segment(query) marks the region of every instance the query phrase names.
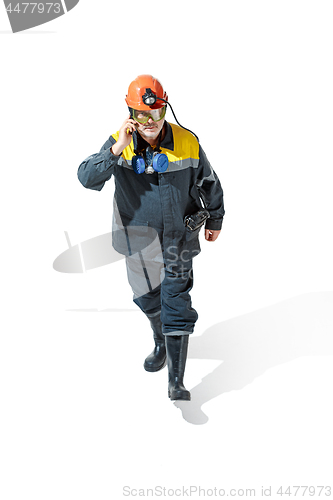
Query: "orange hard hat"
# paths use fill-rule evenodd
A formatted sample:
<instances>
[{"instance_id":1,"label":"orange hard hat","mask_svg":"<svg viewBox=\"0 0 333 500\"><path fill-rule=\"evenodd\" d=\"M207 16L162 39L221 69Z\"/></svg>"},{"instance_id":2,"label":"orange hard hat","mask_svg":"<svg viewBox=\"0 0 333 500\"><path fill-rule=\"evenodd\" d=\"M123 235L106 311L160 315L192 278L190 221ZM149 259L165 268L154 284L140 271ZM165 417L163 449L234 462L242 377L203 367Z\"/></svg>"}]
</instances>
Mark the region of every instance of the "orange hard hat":
<instances>
[{"instance_id":1,"label":"orange hard hat","mask_svg":"<svg viewBox=\"0 0 333 500\"><path fill-rule=\"evenodd\" d=\"M141 75L131 82L128 89L128 93L125 100L127 104L130 108L144 110L157 109L162 107L166 105L166 103L162 101L158 100L152 105L148 105L143 102L143 97L149 88L157 98L161 98L167 101L168 97L159 81L151 75Z\"/></svg>"}]
</instances>

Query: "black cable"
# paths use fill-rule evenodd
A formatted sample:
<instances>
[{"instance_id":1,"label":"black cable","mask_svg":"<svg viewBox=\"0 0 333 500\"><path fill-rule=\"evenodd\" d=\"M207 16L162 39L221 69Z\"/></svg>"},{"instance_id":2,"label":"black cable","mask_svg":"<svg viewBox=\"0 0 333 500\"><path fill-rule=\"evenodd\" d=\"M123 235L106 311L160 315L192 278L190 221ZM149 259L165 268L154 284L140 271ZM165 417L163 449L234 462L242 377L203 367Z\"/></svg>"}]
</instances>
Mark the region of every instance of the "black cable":
<instances>
[{"instance_id":1,"label":"black cable","mask_svg":"<svg viewBox=\"0 0 333 500\"><path fill-rule=\"evenodd\" d=\"M200 142L198 137L194 132L187 128L182 126L177 119L172 107L170 103L167 101L161 98L157 97L157 99L162 101L166 103L170 107L174 117L178 125L182 128L188 131L194 135L198 141L199 142Z\"/></svg>"}]
</instances>

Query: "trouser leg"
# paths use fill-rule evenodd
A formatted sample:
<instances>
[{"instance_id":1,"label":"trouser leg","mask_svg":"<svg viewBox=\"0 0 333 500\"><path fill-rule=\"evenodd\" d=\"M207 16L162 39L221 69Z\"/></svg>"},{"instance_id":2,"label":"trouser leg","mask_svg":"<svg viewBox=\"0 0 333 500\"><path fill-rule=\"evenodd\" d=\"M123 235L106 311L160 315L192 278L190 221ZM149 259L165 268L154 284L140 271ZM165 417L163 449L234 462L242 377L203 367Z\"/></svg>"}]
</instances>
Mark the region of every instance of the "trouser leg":
<instances>
[{"instance_id":1,"label":"trouser leg","mask_svg":"<svg viewBox=\"0 0 333 500\"><path fill-rule=\"evenodd\" d=\"M165 339L162 332L161 313L161 297L160 293L161 289L160 281L163 276L163 260L152 260L144 259L144 255L136 255L126 259L126 263L128 279L133 291L133 300L149 319L153 333L155 347L151 354L145 359L144 366L145 370L151 372L158 371L164 367L166 363L166 354ZM152 286L158 283L160 283L153 290Z\"/></svg>"},{"instance_id":2,"label":"trouser leg","mask_svg":"<svg viewBox=\"0 0 333 500\"><path fill-rule=\"evenodd\" d=\"M143 252L139 252L126 258L126 267L128 280L133 292L133 301L147 316L151 315L161 310L161 282L164 277L164 266L162 254L158 255L153 258Z\"/></svg>"},{"instance_id":3,"label":"trouser leg","mask_svg":"<svg viewBox=\"0 0 333 500\"><path fill-rule=\"evenodd\" d=\"M157 345L158 340L153 327L155 343L155 350L146 358L145 367L148 371L157 371L165 365L165 357L167 352L169 378L168 389L169 397L173 400L190 400L190 394L184 386L183 380L187 355L189 334L193 332L198 315L191 305L190 292L193 286L193 280L192 259L188 260L166 261L163 270L162 266L163 262L159 262L160 266L156 268L156 262L143 259L141 255L137 255L135 260L131 257L126 259L128 276L134 295L133 300L148 317L152 323L152 317L157 320L159 312L161 310L159 325L163 327L163 333L165 337L165 344ZM152 289L150 275L156 279L159 274L160 284Z\"/></svg>"},{"instance_id":4,"label":"trouser leg","mask_svg":"<svg viewBox=\"0 0 333 500\"><path fill-rule=\"evenodd\" d=\"M166 264L165 273L165 277L161 286L161 296L162 310L161 317L163 325L163 333L165 334L168 372L168 394L171 400L184 400L189 401L191 398L190 392L185 388L183 381L188 350L189 336L193 331L195 323L198 317L197 313L191 304L190 292L193 286L193 276L192 259L186 260L180 260Z\"/></svg>"},{"instance_id":5,"label":"trouser leg","mask_svg":"<svg viewBox=\"0 0 333 500\"><path fill-rule=\"evenodd\" d=\"M166 335L187 335L193 333L194 326L198 318L198 314L192 306L190 292L193 286L193 276L192 259L187 260L182 260L166 262L165 269L165 276L161 286L161 318L163 325L163 333Z\"/></svg>"}]
</instances>

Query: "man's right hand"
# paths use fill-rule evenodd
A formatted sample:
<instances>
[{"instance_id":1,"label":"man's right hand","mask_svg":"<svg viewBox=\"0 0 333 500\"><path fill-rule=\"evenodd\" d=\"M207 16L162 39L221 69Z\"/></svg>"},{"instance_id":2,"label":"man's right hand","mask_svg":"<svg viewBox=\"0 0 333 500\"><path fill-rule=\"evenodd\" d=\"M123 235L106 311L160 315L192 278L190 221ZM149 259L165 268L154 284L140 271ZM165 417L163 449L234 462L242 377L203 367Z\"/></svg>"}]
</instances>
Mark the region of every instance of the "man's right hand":
<instances>
[{"instance_id":1,"label":"man's right hand","mask_svg":"<svg viewBox=\"0 0 333 500\"><path fill-rule=\"evenodd\" d=\"M119 156L122 152L131 142L132 138L132 134L136 129L136 121L132 119L129 114L129 116L123 123L119 130L119 137L117 142L111 147L111 151L114 155Z\"/></svg>"}]
</instances>

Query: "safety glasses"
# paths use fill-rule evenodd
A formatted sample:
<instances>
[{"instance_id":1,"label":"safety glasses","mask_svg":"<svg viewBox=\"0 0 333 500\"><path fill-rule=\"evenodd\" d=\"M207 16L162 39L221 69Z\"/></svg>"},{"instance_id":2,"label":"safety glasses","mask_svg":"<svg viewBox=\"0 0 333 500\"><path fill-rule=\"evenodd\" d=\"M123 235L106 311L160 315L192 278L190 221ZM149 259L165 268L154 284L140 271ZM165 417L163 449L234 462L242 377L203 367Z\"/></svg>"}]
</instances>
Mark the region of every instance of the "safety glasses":
<instances>
[{"instance_id":1,"label":"safety glasses","mask_svg":"<svg viewBox=\"0 0 333 500\"><path fill-rule=\"evenodd\" d=\"M150 117L155 122L159 121L164 118L164 117L166 113L166 106L157 109L153 109L148 111L138 110L132 109L132 113L134 120L135 120L140 123L143 124L147 123Z\"/></svg>"}]
</instances>

